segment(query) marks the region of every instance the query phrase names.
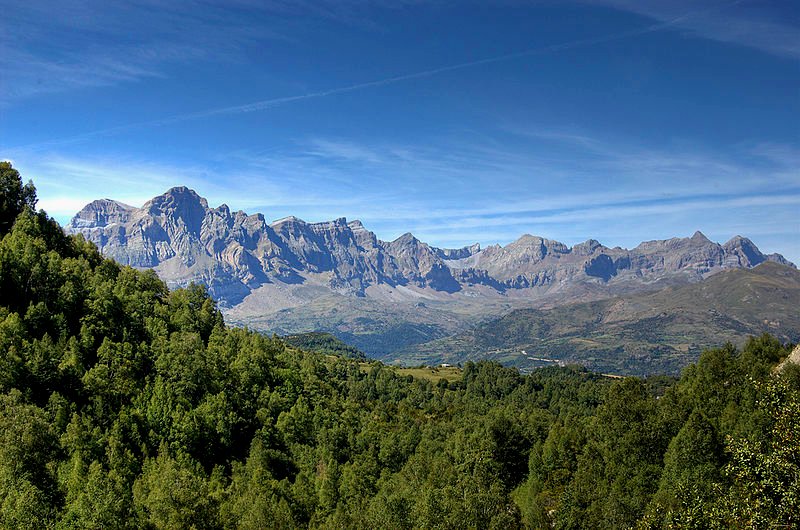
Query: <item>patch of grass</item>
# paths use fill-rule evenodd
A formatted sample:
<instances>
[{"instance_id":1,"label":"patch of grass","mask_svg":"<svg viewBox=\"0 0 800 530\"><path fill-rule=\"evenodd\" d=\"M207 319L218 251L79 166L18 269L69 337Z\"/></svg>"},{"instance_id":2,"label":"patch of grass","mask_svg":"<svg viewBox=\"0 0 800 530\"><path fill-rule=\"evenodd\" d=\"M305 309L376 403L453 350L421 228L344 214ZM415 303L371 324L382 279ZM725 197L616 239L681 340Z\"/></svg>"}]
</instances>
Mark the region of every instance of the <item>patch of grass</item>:
<instances>
[{"instance_id":1,"label":"patch of grass","mask_svg":"<svg viewBox=\"0 0 800 530\"><path fill-rule=\"evenodd\" d=\"M462 375L462 369L454 366L449 367L433 366L421 366L405 368L403 367L384 365L384 368L391 368L394 372L400 376L411 376L418 379L428 380L435 384L444 379L449 382L457 381L461 379ZM362 373L369 373L371 369L375 366L375 361L371 362L358 362L359 368Z\"/></svg>"},{"instance_id":2,"label":"patch of grass","mask_svg":"<svg viewBox=\"0 0 800 530\"><path fill-rule=\"evenodd\" d=\"M429 380L434 383L438 383L442 378L450 382L461 380L462 374L462 370L457 367L416 367L414 368L395 368L397 373L404 376L409 375L416 378Z\"/></svg>"}]
</instances>

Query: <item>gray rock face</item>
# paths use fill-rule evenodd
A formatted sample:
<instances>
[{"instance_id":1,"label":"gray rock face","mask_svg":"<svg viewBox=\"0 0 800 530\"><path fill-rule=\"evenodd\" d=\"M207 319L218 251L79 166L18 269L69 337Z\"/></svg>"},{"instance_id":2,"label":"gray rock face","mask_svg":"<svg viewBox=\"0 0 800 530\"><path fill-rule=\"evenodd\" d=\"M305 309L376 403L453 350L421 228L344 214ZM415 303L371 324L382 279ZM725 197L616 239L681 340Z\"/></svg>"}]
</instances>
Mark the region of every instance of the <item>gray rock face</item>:
<instances>
[{"instance_id":1,"label":"gray rock face","mask_svg":"<svg viewBox=\"0 0 800 530\"><path fill-rule=\"evenodd\" d=\"M466 259L480 252L481 248L479 243L475 243L475 244L458 249L443 249L432 247L432 249L437 256L444 260L457 260Z\"/></svg>"},{"instance_id":2,"label":"gray rock face","mask_svg":"<svg viewBox=\"0 0 800 530\"><path fill-rule=\"evenodd\" d=\"M570 248L559 242L526 235L504 247L493 245L459 262L463 270L459 276L463 281L493 285L497 283L502 287L511 289L563 285L599 281L612 286L665 280L682 281L697 281L710 274L726 268L751 268L765 261L773 261L786 265L793 265L779 255L763 255L750 240L738 236L723 245L711 241L697 231L692 237L644 242L632 250L606 247L595 240L589 240Z\"/></svg>"},{"instance_id":3,"label":"gray rock face","mask_svg":"<svg viewBox=\"0 0 800 530\"><path fill-rule=\"evenodd\" d=\"M453 277L450 269L445 263L441 255L456 254L464 249L454 251L448 250L436 249L419 240L410 233L406 233L390 243L386 244L385 249L404 281L399 283L404 284L410 282L420 287L430 287L436 290L452 293L460 289L458 283Z\"/></svg>"},{"instance_id":4,"label":"gray rock face","mask_svg":"<svg viewBox=\"0 0 800 530\"><path fill-rule=\"evenodd\" d=\"M84 207L72 220L71 224L77 227L86 228L105 227L109 225L127 223L130 218L130 214L135 208L110 199L100 199L92 202Z\"/></svg>"},{"instance_id":5,"label":"gray rock face","mask_svg":"<svg viewBox=\"0 0 800 530\"><path fill-rule=\"evenodd\" d=\"M767 260L792 265L780 255L764 255L750 240L738 236L722 245L711 241L698 231L692 237L643 242L634 249L609 248L592 239L569 248L560 242L526 234L503 248L496 244L483 249L478 244L458 249L439 249L406 234L390 242L381 241L359 221L348 222L343 218L321 223L308 223L293 216L267 224L263 215L232 211L225 205L210 209L206 200L187 187L176 187L136 208L108 199L94 201L82 209L65 228L70 233L80 233L98 245L103 254L137 268L153 268L171 285L185 285L192 281L203 282L223 305L237 305L250 292L265 284L301 284L308 281L323 282L332 291L366 297L370 286L411 287L452 294L470 286L483 285L501 294L510 290L532 289L531 296L545 292L567 290L585 284L623 290L640 289L656 281L691 282L725 268L751 268Z\"/></svg>"}]
</instances>

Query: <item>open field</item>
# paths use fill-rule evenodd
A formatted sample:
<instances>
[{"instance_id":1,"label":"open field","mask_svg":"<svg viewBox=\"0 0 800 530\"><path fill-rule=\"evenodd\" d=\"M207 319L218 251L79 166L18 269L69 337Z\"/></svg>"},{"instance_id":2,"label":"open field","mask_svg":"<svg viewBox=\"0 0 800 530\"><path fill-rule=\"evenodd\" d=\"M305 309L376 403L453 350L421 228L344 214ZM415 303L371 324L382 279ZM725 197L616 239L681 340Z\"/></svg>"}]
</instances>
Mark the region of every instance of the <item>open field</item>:
<instances>
[{"instance_id":1,"label":"open field","mask_svg":"<svg viewBox=\"0 0 800 530\"><path fill-rule=\"evenodd\" d=\"M463 370L455 366L444 367L438 366L419 366L414 368L391 367L398 375L405 376L409 375L415 378L428 380L434 383L438 383L442 378L450 382L461 380ZM366 362L362 362L358 364L363 373L369 372L374 363Z\"/></svg>"}]
</instances>

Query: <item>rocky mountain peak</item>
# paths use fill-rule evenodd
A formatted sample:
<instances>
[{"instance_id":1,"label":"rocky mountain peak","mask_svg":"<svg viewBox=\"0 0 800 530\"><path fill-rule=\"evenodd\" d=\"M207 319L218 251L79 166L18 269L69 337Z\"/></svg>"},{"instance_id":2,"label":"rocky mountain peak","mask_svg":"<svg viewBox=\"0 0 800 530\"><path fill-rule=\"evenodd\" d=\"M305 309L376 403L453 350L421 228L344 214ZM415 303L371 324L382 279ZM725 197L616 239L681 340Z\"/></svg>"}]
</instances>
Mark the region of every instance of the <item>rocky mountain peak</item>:
<instances>
[{"instance_id":1,"label":"rocky mountain peak","mask_svg":"<svg viewBox=\"0 0 800 530\"><path fill-rule=\"evenodd\" d=\"M469 258L481 251L480 243L475 243L475 244L466 246L458 249L447 249L432 247L432 249L437 256L444 260L461 260Z\"/></svg>"},{"instance_id":2,"label":"rocky mountain peak","mask_svg":"<svg viewBox=\"0 0 800 530\"><path fill-rule=\"evenodd\" d=\"M288 216L272 222L270 226L275 232L282 235L286 239L296 239L310 232L308 228L308 223L294 216Z\"/></svg>"},{"instance_id":3,"label":"rocky mountain peak","mask_svg":"<svg viewBox=\"0 0 800 530\"><path fill-rule=\"evenodd\" d=\"M283 224L292 223L307 224L303 220L293 215L285 217L275 220L271 223L272 227Z\"/></svg>"},{"instance_id":4,"label":"rocky mountain peak","mask_svg":"<svg viewBox=\"0 0 800 530\"><path fill-rule=\"evenodd\" d=\"M353 220L348 223L348 227L349 226L351 230L356 231L366 230L366 229L360 220Z\"/></svg>"},{"instance_id":5,"label":"rocky mountain peak","mask_svg":"<svg viewBox=\"0 0 800 530\"><path fill-rule=\"evenodd\" d=\"M99 199L88 204L75 215L68 226L73 229L105 227L114 224L122 224L128 222L131 213L135 208L120 202L109 199Z\"/></svg>"},{"instance_id":6,"label":"rocky mountain peak","mask_svg":"<svg viewBox=\"0 0 800 530\"><path fill-rule=\"evenodd\" d=\"M396 246L417 246L422 242L416 238L412 233L407 232L397 238L393 241L391 243Z\"/></svg>"},{"instance_id":7,"label":"rocky mountain peak","mask_svg":"<svg viewBox=\"0 0 800 530\"><path fill-rule=\"evenodd\" d=\"M502 249L505 251L518 255L523 255L538 260L544 259L548 254L553 253L561 254L570 252L570 248L560 242L528 234L525 234Z\"/></svg>"},{"instance_id":8,"label":"rocky mountain peak","mask_svg":"<svg viewBox=\"0 0 800 530\"><path fill-rule=\"evenodd\" d=\"M701 231L697 230L690 239L693 243L708 244L713 244Z\"/></svg>"},{"instance_id":9,"label":"rocky mountain peak","mask_svg":"<svg viewBox=\"0 0 800 530\"><path fill-rule=\"evenodd\" d=\"M326 221L311 223L307 225L312 228L312 230L319 232L334 231L340 231L348 229L348 225L347 221L345 217L339 217L341 218L334 219L330 221Z\"/></svg>"},{"instance_id":10,"label":"rocky mountain peak","mask_svg":"<svg viewBox=\"0 0 800 530\"><path fill-rule=\"evenodd\" d=\"M175 225L173 229L180 229L177 225L182 224L193 234L198 235L204 219L209 210L207 200L201 197L193 190L184 186L170 188L166 193L148 201L141 209L150 216L163 218L168 225Z\"/></svg>"},{"instance_id":11,"label":"rocky mountain peak","mask_svg":"<svg viewBox=\"0 0 800 530\"><path fill-rule=\"evenodd\" d=\"M599 250L605 249L605 247L598 241L594 239L590 239L586 241L578 244L577 244L572 247L571 251L577 255L586 256L590 255L594 253Z\"/></svg>"},{"instance_id":12,"label":"rocky mountain peak","mask_svg":"<svg viewBox=\"0 0 800 530\"><path fill-rule=\"evenodd\" d=\"M721 246L726 252L731 260L736 259L739 265L746 267L753 267L767 260L767 258L755 245L752 241L745 237L737 235Z\"/></svg>"},{"instance_id":13,"label":"rocky mountain peak","mask_svg":"<svg viewBox=\"0 0 800 530\"><path fill-rule=\"evenodd\" d=\"M521 235L518 239L508 245L522 245L541 244L543 238L528 233L524 233L526 234Z\"/></svg>"},{"instance_id":14,"label":"rocky mountain peak","mask_svg":"<svg viewBox=\"0 0 800 530\"><path fill-rule=\"evenodd\" d=\"M154 206L160 206L165 208L170 207L178 209L185 207L192 207L199 206L206 209L208 208L207 200L199 195L193 190L185 186L176 186L168 190L163 194L150 200L147 204Z\"/></svg>"},{"instance_id":15,"label":"rocky mountain peak","mask_svg":"<svg viewBox=\"0 0 800 530\"><path fill-rule=\"evenodd\" d=\"M724 248L733 248L740 247L755 248L754 243L748 238L744 237L740 235L736 235L725 243L723 245Z\"/></svg>"}]
</instances>

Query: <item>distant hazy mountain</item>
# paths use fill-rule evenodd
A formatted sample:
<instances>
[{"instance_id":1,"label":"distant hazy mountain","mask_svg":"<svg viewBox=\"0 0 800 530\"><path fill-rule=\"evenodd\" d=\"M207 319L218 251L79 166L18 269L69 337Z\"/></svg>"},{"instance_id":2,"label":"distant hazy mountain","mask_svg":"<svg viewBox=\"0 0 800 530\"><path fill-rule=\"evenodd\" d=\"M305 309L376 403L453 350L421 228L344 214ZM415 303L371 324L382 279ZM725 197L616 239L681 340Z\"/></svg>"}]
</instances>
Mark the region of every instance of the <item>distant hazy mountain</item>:
<instances>
[{"instance_id":1,"label":"distant hazy mountain","mask_svg":"<svg viewBox=\"0 0 800 530\"><path fill-rule=\"evenodd\" d=\"M456 363L468 360L491 359L525 368L552 364L579 363L595 370L627 374L674 373L695 360L703 349L730 342L741 343L749 336L768 332L786 342L800 342L800 272L793 268L775 263L764 263L752 269L724 271L696 284L668 288L652 293L642 293L583 303L569 304L546 310L518 309L460 334L407 348L393 353L386 361L402 360L408 363Z\"/></svg>"},{"instance_id":2,"label":"distant hazy mountain","mask_svg":"<svg viewBox=\"0 0 800 530\"><path fill-rule=\"evenodd\" d=\"M781 255L763 255L750 240L738 236L723 244L714 243L698 232L691 237L645 242L633 249L609 248L592 239L572 247L528 234L505 246L493 245L483 249L477 244L459 249L439 249L406 234L391 242L382 241L359 222L342 219L312 224L291 216L268 224L263 215L232 211L225 205L213 208L193 190L178 186L136 208L105 198L86 205L65 228L70 233L80 233L97 245L105 255L137 268L153 268L172 286L183 286L192 281L204 283L225 310L227 319L278 333L328 331L345 338L371 355L386 355L402 347L435 339L467 328L481 320L520 307L545 307L692 283L726 269L750 268L769 260L792 267Z\"/></svg>"}]
</instances>

